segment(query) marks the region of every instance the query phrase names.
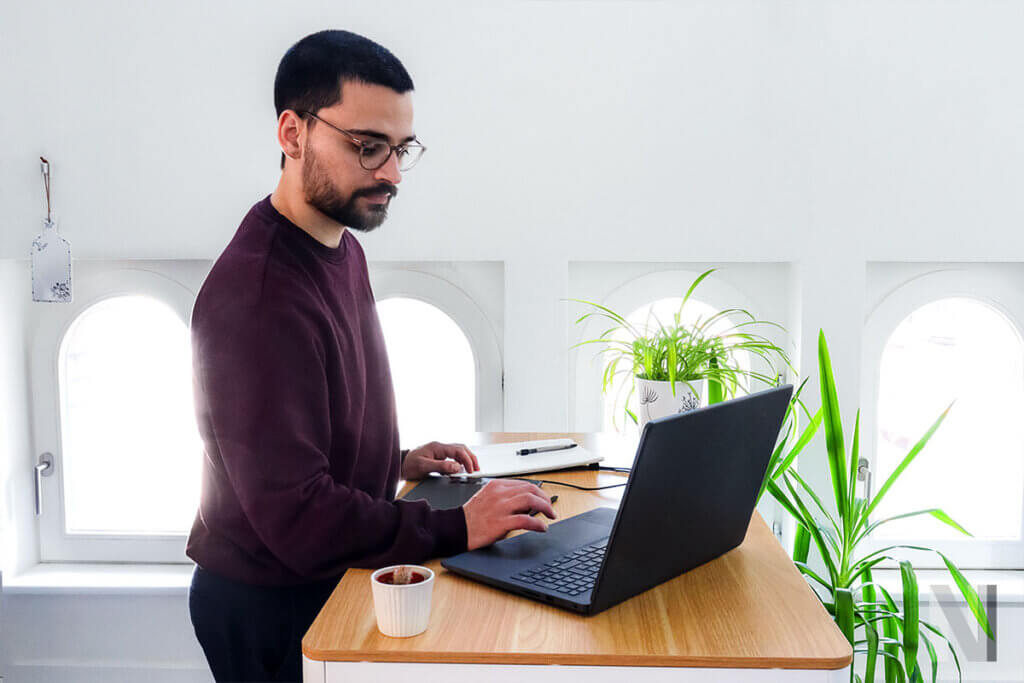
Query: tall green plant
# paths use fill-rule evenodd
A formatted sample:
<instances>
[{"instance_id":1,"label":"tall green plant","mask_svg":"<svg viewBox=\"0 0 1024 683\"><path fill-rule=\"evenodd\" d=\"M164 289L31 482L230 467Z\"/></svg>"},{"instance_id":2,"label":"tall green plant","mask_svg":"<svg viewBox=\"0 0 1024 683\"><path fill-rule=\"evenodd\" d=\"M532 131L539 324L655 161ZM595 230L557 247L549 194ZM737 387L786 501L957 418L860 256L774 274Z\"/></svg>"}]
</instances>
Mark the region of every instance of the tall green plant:
<instances>
[{"instance_id":1,"label":"tall green plant","mask_svg":"<svg viewBox=\"0 0 1024 683\"><path fill-rule=\"evenodd\" d=\"M793 394L783 419L783 428L769 461L765 477L758 492L757 499L758 504L768 488L769 483L777 481L790 467L804 448L814 437L821 423L822 413L821 408L812 416L801 399L801 395L807 383L806 377ZM798 435L801 411L808 418L809 422Z\"/></svg>"},{"instance_id":2,"label":"tall green plant","mask_svg":"<svg viewBox=\"0 0 1024 683\"><path fill-rule=\"evenodd\" d=\"M994 637L979 596L954 563L942 553L922 546L894 545L870 553L859 550L870 533L893 520L927 514L962 533L971 535L941 509L919 510L871 522L871 516L898 479L918 455L949 413L948 407L915 444L869 502L856 496L855 484L859 457L859 410L854 426L850 451L846 449L831 362L824 334L820 331L818 348L821 400L821 419L825 432L833 509L827 508L820 495L787 463L780 463L781 476L766 477L765 488L795 518L798 526L793 562L813 586L844 635L854 647L855 657L864 664L862 674L851 672L851 680L873 683L881 673L886 683L925 681L919 662L922 644L930 661L931 680L936 681L938 665L933 638L944 640L952 654L962 681L962 673L954 646L940 630L920 618L918 586L912 563L891 553L903 549L933 552L940 556L978 623L990 638ZM883 586L873 580L872 570L887 561L899 567L903 591L902 610ZM827 576L820 576L807 562L812 543L827 570Z\"/></svg>"},{"instance_id":3,"label":"tall green plant","mask_svg":"<svg viewBox=\"0 0 1024 683\"><path fill-rule=\"evenodd\" d=\"M779 324L759 320L748 311L737 308L725 309L705 318L700 316L693 324L683 324L682 317L685 307L695 290L715 269L709 269L698 276L689 287L671 321L664 324L652 311L644 325L635 325L620 314L603 305L582 299L568 299L593 308L575 321L578 325L592 318L603 318L612 324L597 337L582 341L573 346L597 345L607 358L602 380L602 388L607 394L626 373L631 377L670 382L674 395L677 382L688 384L702 380L708 380L709 403L734 396L754 379L770 385L777 384L781 364L793 368L785 351L755 330L757 326L773 326L785 331ZM770 370L766 373L742 367L737 359L740 353L748 353L765 361ZM628 402L635 389L632 381L621 385L630 389L623 403L625 416L638 423L636 415L628 409Z\"/></svg>"}]
</instances>

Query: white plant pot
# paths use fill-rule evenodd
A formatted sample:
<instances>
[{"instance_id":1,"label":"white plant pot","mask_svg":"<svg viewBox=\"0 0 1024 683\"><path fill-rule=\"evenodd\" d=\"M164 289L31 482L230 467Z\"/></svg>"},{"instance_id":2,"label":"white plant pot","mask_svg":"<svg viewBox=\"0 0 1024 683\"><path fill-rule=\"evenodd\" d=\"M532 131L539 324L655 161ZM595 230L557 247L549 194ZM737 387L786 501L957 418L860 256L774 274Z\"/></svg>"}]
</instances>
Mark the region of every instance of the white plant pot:
<instances>
[{"instance_id":1,"label":"white plant pot","mask_svg":"<svg viewBox=\"0 0 1024 683\"><path fill-rule=\"evenodd\" d=\"M637 415L641 429L650 420L690 411L707 404L707 380L697 380L688 382L676 382L674 394L671 382L650 380L634 377L638 409Z\"/></svg>"}]
</instances>

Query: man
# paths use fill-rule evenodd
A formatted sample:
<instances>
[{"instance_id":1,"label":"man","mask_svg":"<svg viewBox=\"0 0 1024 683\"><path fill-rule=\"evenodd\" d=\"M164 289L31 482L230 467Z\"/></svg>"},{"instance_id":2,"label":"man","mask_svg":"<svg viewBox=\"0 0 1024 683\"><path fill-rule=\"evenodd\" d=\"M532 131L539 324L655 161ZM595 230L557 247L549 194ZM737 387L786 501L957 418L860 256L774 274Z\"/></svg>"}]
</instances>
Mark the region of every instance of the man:
<instances>
[{"instance_id":1,"label":"man","mask_svg":"<svg viewBox=\"0 0 1024 683\"><path fill-rule=\"evenodd\" d=\"M202 500L185 551L197 564L189 596L190 618L217 681L301 680L301 639L346 568L419 562L488 545L514 529L546 530L545 523L526 514L533 509L555 518L549 498L535 486L511 481L492 481L460 509L435 511L423 502L394 501L397 480L479 468L475 456L463 445L433 443L400 453L392 382L363 252L350 230L368 231L382 224L403 175L422 151L413 131L412 80L391 52L367 39L345 31L325 31L302 38L282 58L274 83L282 173L275 192L253 206L210 272L196 300L192 320L194 390L198 423L205 447Z\"/></svg>"}]
</instances>

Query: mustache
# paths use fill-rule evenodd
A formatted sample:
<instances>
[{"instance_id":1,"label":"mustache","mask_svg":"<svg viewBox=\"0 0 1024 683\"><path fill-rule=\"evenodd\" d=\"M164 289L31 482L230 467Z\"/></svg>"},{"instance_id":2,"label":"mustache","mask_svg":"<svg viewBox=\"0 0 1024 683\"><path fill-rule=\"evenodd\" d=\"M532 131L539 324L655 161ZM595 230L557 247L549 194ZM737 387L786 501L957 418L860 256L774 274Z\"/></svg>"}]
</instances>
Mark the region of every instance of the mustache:
<instances>
[{"instance_id":1,"label":"mustache","mask_svg":"<svg viewBox=\"0 0 1024 683\"><path fill-rule=\"evenodd\" d=\"M356 191L353 196L366 196L386 193L392 198L396 196L398 192L398 188L396 186L389 184L385 184L377 187Z\"/></svg>"}]
</instances>

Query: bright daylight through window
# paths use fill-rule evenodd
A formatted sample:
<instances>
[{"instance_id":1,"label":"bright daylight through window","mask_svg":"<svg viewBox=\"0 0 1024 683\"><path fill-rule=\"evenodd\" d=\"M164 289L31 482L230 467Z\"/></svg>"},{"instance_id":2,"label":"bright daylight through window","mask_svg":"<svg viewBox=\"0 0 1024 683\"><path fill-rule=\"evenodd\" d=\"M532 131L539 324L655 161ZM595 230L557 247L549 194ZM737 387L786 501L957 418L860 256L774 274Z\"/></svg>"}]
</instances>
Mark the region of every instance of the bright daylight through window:
<instances>
[{"instance_id":1,"label":"bright daylight through window","mask_svg":"<svg viewBox=\"0 0 1024 683\"><path fill-rule=\"evenodd\" d=\"M59 359L66 530L70 533L111 534L185 534L190 528L199 499L202 444L196 428L191 387L190 346L188 328L172 309L155 299L142 296L119 296L101 301L85 310L72 324L63 341Z\"/></svg>"},{"instance_id":2,"label":"bright daylight through window","mask_svg":"<svg viewBox=\"0 0 1024 683\"><path fill-rule=\"evenodd\" d=\"M946 420L879 506L875 519L938 506L979 539L1016 539L1020 537L1024 475L1024 387L1024 348L1018 331L1008 319L989 305L967 298L947 298L922 306L904 319L890 336L882 355L879 380L876 490L945 408L956 400ZM960 533L926 515L886 524L875 533L882 538L965 539Z\"/></svg>"},{"instance_id":3,"label":"bright daylight through window","mask_svg":"<svg viewBox=\"0 0 1024 683\"><path fill-rule=\"evenodd\" d=\"M468 432L475 431L476 381L475 359L467 337L453 319L433 305L411 298L395 297L379 301L377 307L386 342L396 397L402 448L412 448L431 440L445 441L466 438Z\"/></svg>"}]
</instances>

